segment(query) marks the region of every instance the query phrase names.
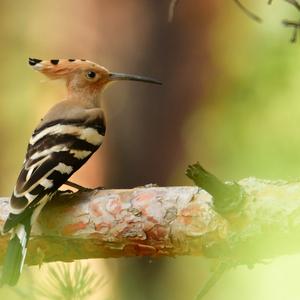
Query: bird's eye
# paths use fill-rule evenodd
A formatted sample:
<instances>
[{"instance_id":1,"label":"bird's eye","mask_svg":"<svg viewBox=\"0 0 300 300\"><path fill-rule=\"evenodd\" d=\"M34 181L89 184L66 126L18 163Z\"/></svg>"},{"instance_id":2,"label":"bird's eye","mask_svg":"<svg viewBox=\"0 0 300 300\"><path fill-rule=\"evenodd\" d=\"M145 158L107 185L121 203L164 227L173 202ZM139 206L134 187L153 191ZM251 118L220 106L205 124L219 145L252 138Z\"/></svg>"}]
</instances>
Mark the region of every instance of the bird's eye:
<instances>
[{"instance_id":1,"label":"bird's eye","mask_svg":"<svg viewBox=\"0 0 300 300\"><path fill-rule=\"evenodd\" d=\"M86 77L89 79L94 79L96 76L96 72L92 71L88 71L86 74Z\"/></svg>"}]
</instances>

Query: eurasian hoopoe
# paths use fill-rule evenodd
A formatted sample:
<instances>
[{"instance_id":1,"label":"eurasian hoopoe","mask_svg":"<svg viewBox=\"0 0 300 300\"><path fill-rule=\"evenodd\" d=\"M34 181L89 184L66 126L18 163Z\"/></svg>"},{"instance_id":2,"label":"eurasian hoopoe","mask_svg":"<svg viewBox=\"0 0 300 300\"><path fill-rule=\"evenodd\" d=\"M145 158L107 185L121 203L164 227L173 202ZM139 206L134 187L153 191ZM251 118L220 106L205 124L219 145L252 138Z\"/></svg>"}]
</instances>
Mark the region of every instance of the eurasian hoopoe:
<instances>
[{"instance_id":1,"label":"eurasian hoopoe","mask_svg":"<svg viewBox=\"0 0 300 300\"><path fill-rule=\"evenodd\" d=\"M84 164L99 147L102 143L105 132L105 122L98 95L108 83L117 80L132 80L160 84L157 80L149 78L119 73L112 73L103 67L89 61L81 59L61 59L43 60L30 58L29 63L32 67L52 79L65 79L68 92L66 98L51 108L34 131L29 142L25 160L10 200L10 213L4 226L3 232L12 232L4 262L1 283L12 285L16 284L20 275L25 258L31 227L41 210L50 198L52 194L56 192L60 186L67 182L68 178Z\"/></svg>"}]
</instances>

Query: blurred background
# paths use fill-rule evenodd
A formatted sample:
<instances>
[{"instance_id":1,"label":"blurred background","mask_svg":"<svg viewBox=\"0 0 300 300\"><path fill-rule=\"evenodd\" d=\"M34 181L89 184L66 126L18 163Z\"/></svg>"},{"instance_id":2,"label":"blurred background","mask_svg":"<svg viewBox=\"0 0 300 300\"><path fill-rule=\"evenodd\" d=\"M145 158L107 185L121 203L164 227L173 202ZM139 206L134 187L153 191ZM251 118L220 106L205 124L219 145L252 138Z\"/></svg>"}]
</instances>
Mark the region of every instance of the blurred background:
<instances>
[{"instance_id":1,"label":"blurred background","mask_svg":"<svg viewBox=\"0 0 300 300\"><path fill-rule=\"evenodd\" d=\"M292 32L281 25L282 18L299 19L296 10L282 0L277 0L270 6L262 0L242 1L264 19L263 24L257 24L245 16L232 1L205 0L179 1L172 24L167 21L169 0L154 1L144 0L87 0L17 1L1 0L0 5L0 110L0 134L2 145L0 149L0 196L10 196L21 165L30 135L39 120L50 107L64 97L65 90L63 82L50 81L27 66L28 56L44 59L65 58L85 58L103 65L112 71L152 76L163 81L163 87L131 82L116 83L104 92L102 101L107 121L107 134L104 144L94 157L72 179L87 187L128 188L153 182L162 186L192 184L184 175L187 165L199 160L203 166L222 179L235 180L250 176L272 179L296 180L300 178L300 136L299 132L300 116L299 86L300 74L300 45L288 43ZM206 259L193 257L156 259L144 258L92 260L84 262L99 276L105 279L106 285L97 287L88 299L121 300L175 300L192 299L210 275L215 262ZM250 271L243 266L228 272L207 296L206 300L227 299L299 300L299 279L300 256L278 258L269 264L259 265ZM47 279L47 266L43 265L40 272L37 267L27 268L17 289L13 290L6 288L0 290L0 299L43 299L31 291L33 286L42 286Z\"/></svg>"}]
</instances>

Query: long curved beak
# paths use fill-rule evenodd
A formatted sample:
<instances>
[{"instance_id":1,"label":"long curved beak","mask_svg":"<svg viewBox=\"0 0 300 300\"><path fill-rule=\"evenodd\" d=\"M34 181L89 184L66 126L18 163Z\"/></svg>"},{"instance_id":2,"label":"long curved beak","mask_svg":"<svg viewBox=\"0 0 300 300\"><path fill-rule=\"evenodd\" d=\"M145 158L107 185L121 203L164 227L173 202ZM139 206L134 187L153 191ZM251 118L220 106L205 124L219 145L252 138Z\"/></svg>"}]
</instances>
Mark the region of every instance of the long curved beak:
<instances>
[{"instance_id":1,"label":"long curved beak","mask_svg":"<svg viewBox=\"0 0 300 300\"><path fill-rule=\"evenodd\" d=\"M161 84L163 83L157 80L152 78L135 75L126 74L122 73L109 73L109 78L111 81L118 80L124 80L137 81L150 83L157 84Z\"/></svg>"}]
</instances>

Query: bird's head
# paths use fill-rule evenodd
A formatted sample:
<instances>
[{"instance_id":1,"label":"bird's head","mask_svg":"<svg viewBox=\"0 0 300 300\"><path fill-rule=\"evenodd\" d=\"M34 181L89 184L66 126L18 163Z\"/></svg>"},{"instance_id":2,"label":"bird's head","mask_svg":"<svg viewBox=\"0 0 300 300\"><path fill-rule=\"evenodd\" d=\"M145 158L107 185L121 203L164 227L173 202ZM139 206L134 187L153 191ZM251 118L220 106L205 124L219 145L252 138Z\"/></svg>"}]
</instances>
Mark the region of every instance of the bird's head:
<instances>
[{"instance_id":1,"label":"bird's head","mask_svg":"<svg viewBox=\"0 0 300 300\"><path fill-rule=\"evenodd\" d=\"M62 59L42 60L34 58L29 58L29 65L52 79L62 79L66 80L68 90L72 93L87 93L98 94L109 82L120 80L128 80L145 82L157 84L161 84L161 82L151 78L141 76L110 72L105 68L93 62L82 59Z\"/></svg>"}]
</instances>

